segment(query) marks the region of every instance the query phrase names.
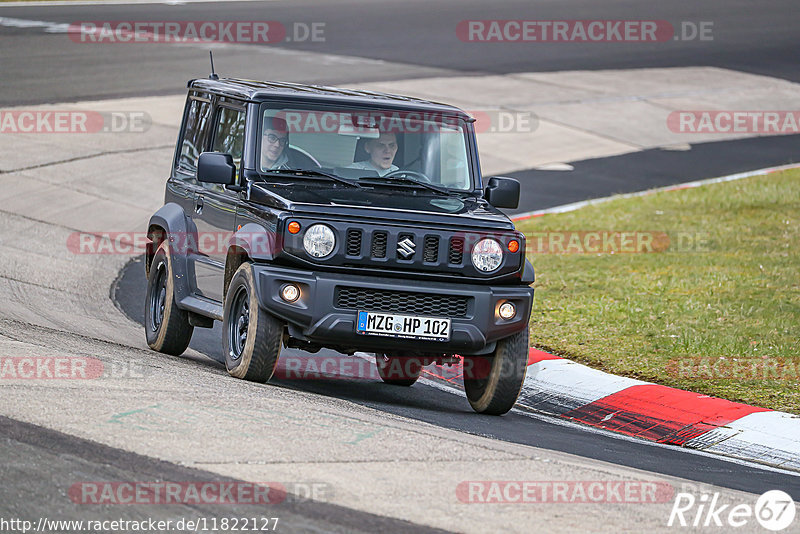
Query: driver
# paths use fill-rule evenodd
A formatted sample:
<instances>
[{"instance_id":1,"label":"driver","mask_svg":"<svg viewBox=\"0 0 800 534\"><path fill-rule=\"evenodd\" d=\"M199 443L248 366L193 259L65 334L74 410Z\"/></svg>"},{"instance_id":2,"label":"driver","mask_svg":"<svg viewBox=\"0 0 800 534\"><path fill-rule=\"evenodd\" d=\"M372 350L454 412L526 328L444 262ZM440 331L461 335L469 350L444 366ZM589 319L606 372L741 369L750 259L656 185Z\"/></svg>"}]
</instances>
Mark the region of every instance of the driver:
<instances>
[{"instance_id":1,"label":"driver","mask_svg":"<svg viewBox=\"0 0 800 534\"><path fill-rule=\"evenodd\" d=\"M275 117L265 117L262 132L261 163L262 170L285 169L291 168L286 149L289 142L289 135L286 120Z\"/></svg>"},{"instance_id":2,"label":"driver","mask_svg":"<svg viewBox=\"0 0 800 534\"><path fill-rule=\"evenodd\" d=\"M382 132L378 138L367 140L363 147L369 156L369 160L359 161L347 166L347 168L376 171L381 177L400 169L392 163L398 150L398 145L395 133Z\"/></svg>"}]
</instances>

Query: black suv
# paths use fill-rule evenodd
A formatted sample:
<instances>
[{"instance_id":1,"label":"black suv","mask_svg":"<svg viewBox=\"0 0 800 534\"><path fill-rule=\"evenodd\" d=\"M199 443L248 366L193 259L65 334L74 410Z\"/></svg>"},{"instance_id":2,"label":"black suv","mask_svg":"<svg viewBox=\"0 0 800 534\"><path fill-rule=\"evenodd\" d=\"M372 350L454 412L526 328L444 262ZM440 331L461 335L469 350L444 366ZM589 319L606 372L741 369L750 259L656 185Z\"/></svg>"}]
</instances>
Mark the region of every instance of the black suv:
<instances>
[{"instance_id":1,"label":"black suv","mask_svg":"<svg viewBox=\"0 0 800 534\"><path fill-rule=\"evenodd\" d=\"M146 338L152 350L179 355L188 346L194 327L212 327L214 320L222 321L226 368L235 377L264 383L272 377L282 346L314 352L324 347L346 354L362 351L375 352L379 375L387 384L412 385L426 364L463 362L465 392L472 407L479 413L502 414L513 408L524 379L528 355L528 324L533 297L533 268L525 258L525 238L497 208L516 208L519 198L519 182L494 176L483 187L472 117L455 107L396 95L298 84L211 78L191 81L164 204L149 220L147 257Z\"/></svg>"}]
</instances>

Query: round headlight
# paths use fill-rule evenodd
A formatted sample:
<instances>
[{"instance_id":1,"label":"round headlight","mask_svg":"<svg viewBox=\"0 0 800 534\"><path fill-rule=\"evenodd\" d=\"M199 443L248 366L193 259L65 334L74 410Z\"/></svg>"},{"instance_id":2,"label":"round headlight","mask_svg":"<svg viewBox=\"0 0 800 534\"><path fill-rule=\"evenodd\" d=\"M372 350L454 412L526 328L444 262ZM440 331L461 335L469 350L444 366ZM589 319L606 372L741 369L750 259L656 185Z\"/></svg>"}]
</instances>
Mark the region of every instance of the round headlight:
<instances>
[{"instance_id":1,"label":"round headlight","mask_svg":"<svg viewBox=\"0 0 800 534\"><path fill-rule=\"evenodd\" d=\"M329 255L333 251L335 244L335 239L334 232L327 226L323 224L314 224L307 229L304 236L303 243L306 252L313 257L318 258L322 258Z\"/></svg>"},{"instance_id":2,"label":"round headlight","mask_svg":"<svg viewBox=\"0 0 800 534\"><path fill-rule=\"evenodd\" d=\"M473 264L479 271L486 272L490 272L496 270L502 262L503 254L502 248L498 242L490 238L486 238L479 241L474 247L471 255Z\"/></svg>"}]
</instances>

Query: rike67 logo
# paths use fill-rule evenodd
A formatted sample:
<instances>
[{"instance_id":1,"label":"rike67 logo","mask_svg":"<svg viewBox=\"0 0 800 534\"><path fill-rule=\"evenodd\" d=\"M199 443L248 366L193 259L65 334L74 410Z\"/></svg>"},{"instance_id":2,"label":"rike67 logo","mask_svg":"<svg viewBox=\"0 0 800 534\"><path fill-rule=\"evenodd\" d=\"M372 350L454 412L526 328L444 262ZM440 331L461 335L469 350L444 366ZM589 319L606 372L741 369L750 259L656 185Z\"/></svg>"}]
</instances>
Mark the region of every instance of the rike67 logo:
<instances>
[{"instance_id":1,"label":"rike67 logo","mask_svg":"<svg viewBox=\"0 0 800 534\"><path fill-rule=\"evenodd\" d=\"M739 528L749 524L755 519L761 527L774 532L781 531L790 526L794 520L796 512L795 503L790 495L780 490L770 490L758 497L754 506L746 503L738 504L720 504L720 493L702 493L697 497L691 493L677 492L668 521L667 526L692 527L708 527Z\"/></svg>"}]
</instances>

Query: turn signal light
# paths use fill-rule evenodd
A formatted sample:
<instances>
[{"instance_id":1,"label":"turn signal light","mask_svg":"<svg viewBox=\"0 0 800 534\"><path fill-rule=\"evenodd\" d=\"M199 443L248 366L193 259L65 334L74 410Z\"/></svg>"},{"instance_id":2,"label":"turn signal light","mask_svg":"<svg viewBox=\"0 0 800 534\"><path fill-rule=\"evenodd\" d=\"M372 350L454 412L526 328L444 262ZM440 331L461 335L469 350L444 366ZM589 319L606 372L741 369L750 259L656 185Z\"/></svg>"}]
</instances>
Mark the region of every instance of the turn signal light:
<instances>
[{"instance_id":1,"label":"turn signal light","mask_svg":"<svg viewBox=\"0 0 800 534\"><path fill-rule=\"evenodd\" d=\"M519 241L515 240L510 240L507 246L510 253L516 253L519 249L520 245Z\"/></svg>"},{"instance_id":2,"label":"turn signal light","mask_svg":"<svg viewBox=\"0 0 800 534\"><path fill-rule=\"evenodd\" d=\"M293 221L288 224L288 229L289 233L294 234L295 234L299 233L301 228L300 223L296 221Z\"/></svg>"}]
</instances>

